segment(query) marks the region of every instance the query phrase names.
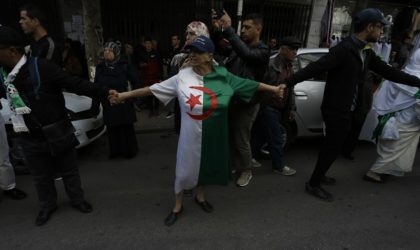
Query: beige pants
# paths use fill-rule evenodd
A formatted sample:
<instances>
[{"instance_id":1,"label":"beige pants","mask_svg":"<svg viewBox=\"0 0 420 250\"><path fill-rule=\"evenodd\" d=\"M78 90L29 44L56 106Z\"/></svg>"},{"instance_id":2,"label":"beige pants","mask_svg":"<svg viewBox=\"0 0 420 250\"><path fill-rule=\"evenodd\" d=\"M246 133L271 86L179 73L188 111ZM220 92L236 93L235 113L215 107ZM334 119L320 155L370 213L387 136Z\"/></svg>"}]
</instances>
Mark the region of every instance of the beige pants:
<instances>
[{"instance_id":1,"label":"beige pants","mask_svg":"<svg viewBox=\"0 0 420 250\"><path fill-rule=\"evenodd\" d=\"M250 142L251 130L259 110L259 104L254 104L232 103L230 111L230 139L233 168L240 172L251 169L251 164L252 154Z\"/></svg>"}]
</instances>

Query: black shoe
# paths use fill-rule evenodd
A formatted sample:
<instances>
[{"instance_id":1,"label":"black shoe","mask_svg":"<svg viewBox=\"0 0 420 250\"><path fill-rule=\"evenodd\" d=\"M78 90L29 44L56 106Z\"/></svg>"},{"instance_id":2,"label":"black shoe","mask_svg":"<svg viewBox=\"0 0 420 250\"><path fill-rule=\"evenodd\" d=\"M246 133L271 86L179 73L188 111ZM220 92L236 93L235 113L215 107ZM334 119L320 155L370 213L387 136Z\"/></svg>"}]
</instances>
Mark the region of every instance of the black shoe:
<instances>
[{"instance_id":1,"label":"black shoe","mask_svg":"<svg viewBox=\"0 0 420 250\"><path fill-rule=\"evenodd\" d=\"M196 198L198 197L195 197L195 201L205 212L210 213L213 211L213 207L209 202L205 200L206 201L201 201L201 202Z\"/></svg>"},{"instance_id":2,"label":"black shoe","mask_svg":"<svg viewBox=\"0 0 420 250\"><path fill-rule=\"evenodd\" d=\"M127 154L123 157L126 159L131 159L135 157L137 153L129 153L131 154Z\"/></svg>"},{"instance_id":3,"label":"black shoe","mask_svg":"<svg viewBox=\"0 0 420 250\"><path fill-rule=\"evenodd\" d=\"M332 177L324 176L321 179L321 183L328 184L326 185L331 185L336 183L336 179Z\"/></svg>"},{"instance_id":4,"label":"black shoe","mask_svg":"<svg viewBox=\"0 0 420 250\"><path fill-rule=\"evenodd\" d=\"M86 201L82 201L82 202L76 205L73 205L71 206L79 210L80 212L85 213L91 213L93 210L92 205L90 204Z\"/></svg>"},{"instance_id":5,"label":"black shoe","mask_svg":"<svg viewBox=\"0 0 420 250\"><path fill-rule=\"evenodd\" d=\"M42 210L39 213L36 219L35 224L37 226L41 226L47 223L50 218L50 217L57 209L57 207L54 208L46 211Z\"/></svg>"},{"instance_id":6,"label":"black shoe","mask_svg":"<svg viewBox=\"0 0 420 250\"><path fill-rule=\"evenodd\" d=\"M316 197L328 202L332 202L334 200L332 194L331 194L325 190L320 186L311 186L308 182L307 184L306 182L305 187L306 192Z\"/></svg>"},{"instance_id":7,"label":"black shoe","mask_svg":"<svg viewBox=\"0 0 420 250\"><path fill-rule=\"evenodd\" d=\"M183 207L181 207L180 211L176 212L171 211L171 213L166 217L164 222L166 226L170 226L174 224L177 220L179 215L183 212Z\"/></svg>"},{"instance_id":8,"label":"black shoe","mask_svg":"<svg viewBox=\"0 0 420 250\"><path fill-rule=\"evenodd\" d=\"M355 160L355 157L353 155L345 153L342 154L344 158L348 160L353 161Z\"/></svg>"},{"instance_id":9,"label":"black shoe","mask_svg":"<svg viewBox=\"0 0 420 250\"><path fill-rule=\"evenodd\" d=\"M21 200L25 198L27 196L25 192L16 188L14 188L10 190L6 190L3 192L5 196L6 196L14 200Z\"/></svg>"},{"instance_id":10,"label":"black shoe","mask_svg":"<svg viewBox=\"0 0 420 250\"><path fill-rule=\"evenodd\" d=\"M119 155L117 154L109 154L108 157L109 160L117 158Z\"/></svg>"}]
</instances>

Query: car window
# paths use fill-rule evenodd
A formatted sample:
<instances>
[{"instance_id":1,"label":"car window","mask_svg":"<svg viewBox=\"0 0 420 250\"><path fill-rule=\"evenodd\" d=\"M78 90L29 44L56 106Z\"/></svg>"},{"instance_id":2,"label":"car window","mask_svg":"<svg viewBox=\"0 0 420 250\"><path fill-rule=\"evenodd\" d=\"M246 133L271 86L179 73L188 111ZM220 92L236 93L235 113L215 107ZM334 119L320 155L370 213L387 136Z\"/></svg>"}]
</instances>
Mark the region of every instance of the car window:
<instances>
[{"instance_id":1,"label":"car window","mask_svg":"<svg viewBox=\"0 0 420 250\"><path fill-rule=\"evenodd\" d=\"M327 53L319 53L313 52L315 53L309 53L301 54L297 56L297 60L295 60L295 63L293 67L295 71L305 68L309 63L316 61L321 57ZM318 81L325 81L326 79L326 73L324 73L322 74L311 79L311 80Z\"/></svg>"}]
</instances>

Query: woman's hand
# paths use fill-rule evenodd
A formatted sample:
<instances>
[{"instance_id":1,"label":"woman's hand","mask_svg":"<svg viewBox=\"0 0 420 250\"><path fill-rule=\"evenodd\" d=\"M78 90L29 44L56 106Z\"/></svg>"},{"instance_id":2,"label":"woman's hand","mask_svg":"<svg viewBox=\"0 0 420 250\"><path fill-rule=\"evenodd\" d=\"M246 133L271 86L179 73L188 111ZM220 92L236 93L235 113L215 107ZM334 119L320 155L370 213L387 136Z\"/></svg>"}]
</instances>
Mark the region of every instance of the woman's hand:
<instances>
[{"instance_id":1,"label":"woman's hand","mask_svg":"<svg viewBox=\"0 0 420 250\"><path fill-rule=\"evenodd\" d=\"M278 97L282 99L283 97L284 99L284 93L287 86L288 85L283 84L279 84L281 85L277 86L276 92L275 92Z\"/></svg>"},{"instance_id":2,"label":"woman's hand","mask_svg":"<svg viewBox=\"0 0 420 250\"><path fill-rule=\"evenodd\" d=\"M109 92L108 99L111 105L111 106L119 104L124 102L124 93L119 93L118 91L111 89L113 90L109 90Z\"/></svg>"}]
</instances>

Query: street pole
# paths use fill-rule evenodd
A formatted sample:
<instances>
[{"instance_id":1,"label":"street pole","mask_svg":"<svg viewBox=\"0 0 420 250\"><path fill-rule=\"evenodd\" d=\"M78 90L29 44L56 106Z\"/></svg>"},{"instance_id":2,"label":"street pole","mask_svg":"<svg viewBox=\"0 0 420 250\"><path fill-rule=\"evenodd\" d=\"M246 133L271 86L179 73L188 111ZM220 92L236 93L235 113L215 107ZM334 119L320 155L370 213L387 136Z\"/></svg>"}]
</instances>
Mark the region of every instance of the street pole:
<instances>
[{"instance_id":1,"label":"street pole","mask_svg":"<svg viewBox=\"0 0 420 250\"><path fill-rule=\"evenodd\" d=\"M88 65L89 77L92 81L94 78L95 68L98 63L98 53L99 49L103 46L103 30L101 22L100 0L82 0L84 25L85 43L85 48L87 63Z\"/></svg>"},{"instance_id":2,"label":"street pole","mask_svg":"<svg viewBox=\"0 0 420 250\"><path fill-rule=\"evenodd\" d=\"M242 14L243 10L243 0L238 0L237 11L238 25L237 30L237 34L240 35L241 31Z\"/></svg>"}]
</instances>

